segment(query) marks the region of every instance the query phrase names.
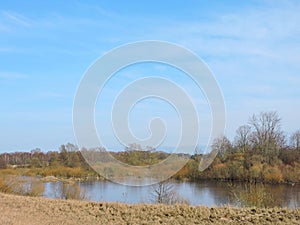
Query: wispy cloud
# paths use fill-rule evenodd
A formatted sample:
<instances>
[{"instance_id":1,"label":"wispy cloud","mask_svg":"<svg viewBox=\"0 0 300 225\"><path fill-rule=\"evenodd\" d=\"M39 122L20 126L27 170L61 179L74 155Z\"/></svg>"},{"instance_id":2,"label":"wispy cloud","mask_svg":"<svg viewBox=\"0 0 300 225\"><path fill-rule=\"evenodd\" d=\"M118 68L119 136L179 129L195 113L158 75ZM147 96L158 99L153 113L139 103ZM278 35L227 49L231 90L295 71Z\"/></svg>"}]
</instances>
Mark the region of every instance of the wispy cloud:
<instances>
[{"instance_id":1,"label":"wispy cloud","mask_svg":"<svg viewBox=\"0 0 300 225\"><path fill-rule=\"evenodd\" d=\"M116 18L120 18L120 15L116 13L113 11L107 9L98 5L93 4L89 4L82 2L76 2L75 4L79 6L81 8L86 9L84 10L89 10L91 12L95 12L99 15L106 17L115 19Z\"/></svg>"},{"instance_id":2,"label":"wispy cloud","mask_svg":"<svg viewBox=\"0 0 300 225\"><path fill-rule=\"evenodd\" d=\"M9 21L14 23L15 24L28 27L31 26L31 21L26 17L20 14L19 13L6 11L2 11L1 14L1 15Z\"/></svg>"},{"instance_id":3,"label":"wispy cloud","mask_svg":"<svg viewBox=\"0 0 300 225\"><path fill-rule=\"evenodd\" d=\"M89 3L80 0L71 4L63 2L50 4L46 7L42 4L36 4L30 9L21 4L1 3L0 18L0 62L1 66L0 81L8 85L1 89L3 96L10 96L9 101L3 103L2 107L7 109L4 114L11 119L6 120L13 131L18 131L21 125L13 119L23 120L24 116L12 114L18 109L23 110L27 107L34 112L40 109L48 112L50 108L69 105L63 121L68 121L76 84L80 81L80 76L92 61L114 47L130 42L144 40L162 40L177 43L190 49L206 61L214 73L224 94L228 117L228 130L234 132L237 126L247 121L248 116L253 113L270 109L277 109L283 118L288 118L286 127L296 128L297 114L300 108L299 104L300 38L300 1L284 0L273 1L269 0L241 2L231 1L220 9L220 4L215 1L204 3L186 4L183 8L174 3L171 7L164 1L159 4L138 4L98 2ZM107 112L115 97L128 83L142 76L155 76L162 75L175 82L188 92L200 113L205 116L207 104L202 92L180 76L160 65L156 65L152 70L147 67L135 70L120 71L121 76L114 77L99 96L98 100L100 113ZM61 117L36 112L31 121L45 116L45 121ZM66 134L52 130L53 137L65 137ZM150 111L153 104L149 103L141 106L149 107L149 111L142 109L142 115ZM15 142L16 137L15 132L11 132L10 144ZM165 88L159 84L154 83L151 88ZM31 127L39 131L40 124ZM52 123L44 126L47 131ZM184 101L178 103L184 106ZM36 135L30 135L29 139Z\"/></svg>"},{"instance_id":4,"label":"wispy cloud","mask_svg":"<svg viewBox=\"0 0 300 225\"><path fill-rule=\"evenodd\" d=\"M0 72L0 79L24 79L28 78L28 75L20 73L8 72Z\"/></svg>"},{"instance_id":5,"label":"wispy cloud","mask_svg":"<svg viewBox=\"0 0 300 225\"><path fill-rule=\"evenodd\" d=\"M172 39L198 52L210 55L221 56L234 56L261 57L280 60L289 60L291 63L300 62L300 49L298 41L300 34L300 28L299 24L300 18L300 4L295 1L292 5L288 1L278 5L267 5L262 8L241 10L233 13L218 15L209 20L199 21L186 21L171 23L153 28L153 33L165 39Z\"/></svg>"},{"instance_id":6,"label":"wispy cloud","mask_svg":"<svg viewBox=\"0 0 300 225\"><path fill-rule=\"evenodd\" d=\"M55 98L59 99L66 98L71 98L74 96L63 93L59 92L43 92L39 94L40 97L45 98Z\"/></svg>"}]
</instances>

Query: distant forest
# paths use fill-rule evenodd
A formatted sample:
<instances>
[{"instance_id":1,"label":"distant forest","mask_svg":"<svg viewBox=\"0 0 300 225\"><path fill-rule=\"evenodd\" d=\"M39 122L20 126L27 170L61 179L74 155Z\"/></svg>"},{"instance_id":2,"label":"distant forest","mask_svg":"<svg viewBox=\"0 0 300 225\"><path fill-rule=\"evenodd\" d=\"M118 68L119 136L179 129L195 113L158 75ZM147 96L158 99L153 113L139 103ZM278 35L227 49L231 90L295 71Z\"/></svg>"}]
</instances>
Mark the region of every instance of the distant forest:
<instances>
[{"instance_id":1,"label":"distant forest","mask_svg":"<svg viewBox=\"0 0 300 225\"><path fill-rule=\"evenodd\" d=\"M272 183L300 183L300 130L294 132L292 135L288 136L281 130L281 120L277 112L262 112L262 113L251 116L247 124L239 127L233 140L231 141L225 136L215 139L211 148L219 152L213 163L204 171L199 171L198 168L202 155L198 149L190 158L187 164L173 176L174 179L183 180L212 180L253 182ZM0 154L0 173L8 173L33 176L51 176L69 178L78 178L85 179L88 177L99 177L85 161L81 153L75 145L69 143L61 146L59 151L50 151L46 153L39 149L35 149L30 152L24 152L6 153ZM128 164L138 166L151 165L159 162L167 158L170 153L158 151L150 147L143 149L137 144L131 144L125 151L119 152L110 152L117 159ZM93 151L103 151L103 148L98 148Z\"/></svg>"}]
</instances>

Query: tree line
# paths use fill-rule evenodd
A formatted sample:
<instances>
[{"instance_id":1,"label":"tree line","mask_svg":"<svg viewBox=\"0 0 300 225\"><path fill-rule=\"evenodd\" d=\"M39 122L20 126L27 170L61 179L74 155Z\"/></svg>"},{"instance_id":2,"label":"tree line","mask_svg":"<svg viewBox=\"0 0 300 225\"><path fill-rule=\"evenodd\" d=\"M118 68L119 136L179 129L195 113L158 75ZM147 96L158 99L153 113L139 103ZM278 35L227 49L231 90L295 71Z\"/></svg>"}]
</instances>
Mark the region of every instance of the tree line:
<instances>
[{"instance_id":1,"label":"tree line","mask_svg":"<svg viewBox=\"0 0 300 225\"><path fill-rule=\"evenodd\" d=\"M178 172L176 176L180 179L183 177L188 177L195 180L202 179L231 180L261 182L275 183L286 182L292 182L290 183L300 182L300 130L296 131L288 137L281 129L281 119L277 112L261 112L263 113L253 115L249 120L247 124L241 126L236 130L236 134L232 142L225 136L215 139L212 145L212 150L218 151L218 155L208 169L202 172L197 172L197 162L201 157L192 156L193 160L188 163L182 170Z\"/></svg>"},{"instance_id":2,"label":"tree line","mask_svg":"<svg viewBox=\"0 0 300 225\"><path fill-rule=\"evenodd\" d=\"M300 181L300 130L296 131L288 137L281 129L281 119L277 112L263 112L250 117L248 123L239 127L233 140L231 142L225 135L214 140L211 149L219 152L214 161L205 171L201 172L198 169L202 154L197 151L190 158L189 162L172 177L180 180L184 179L193 180L211 179L220 180L232 180L252 182L267 182L271 183L290 182L295 183ZM80 151L87 151L95 152L95 158L106 149L98 148L86 150L82 149L80 150L74 145L69 143L61 146L59 151L55 151L43 152L39 149L35 149L30 152L26 152L6 153L0 154L0 168L14 168L14 167L31 169L33 175L40 175L44 176L48 175L73 177L90 175L97 176L85 161ZM152 165L166 159L169 155L169 153L157 151L151 147L144 149L139 144L132 144L123 151L119 152L110 152L112 156L121 161L128 164L138 166ZM183 158L187 155L181 155Z\"/></svg>"}]
</instances>

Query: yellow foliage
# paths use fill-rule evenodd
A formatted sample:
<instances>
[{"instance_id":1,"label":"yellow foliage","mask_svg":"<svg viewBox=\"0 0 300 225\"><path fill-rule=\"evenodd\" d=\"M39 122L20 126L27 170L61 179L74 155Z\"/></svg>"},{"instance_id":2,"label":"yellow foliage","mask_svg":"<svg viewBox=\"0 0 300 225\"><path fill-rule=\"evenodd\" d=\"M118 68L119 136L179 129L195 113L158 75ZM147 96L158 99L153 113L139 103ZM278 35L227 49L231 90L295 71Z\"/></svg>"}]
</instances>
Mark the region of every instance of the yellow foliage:
<instances>
[{"instance_id":1,"label":"yellow foliage","mask_svg":"<svg viewBox=\"0 0 300 225\"><path fill-rule=\"evenodd\" d=\"M276 166L272 166L266 165L263 171L263 177L265 181L265 182L274 183L278 183L283 182L283 177L282 173L278 167Z\"/></svg>"}]
</instances>

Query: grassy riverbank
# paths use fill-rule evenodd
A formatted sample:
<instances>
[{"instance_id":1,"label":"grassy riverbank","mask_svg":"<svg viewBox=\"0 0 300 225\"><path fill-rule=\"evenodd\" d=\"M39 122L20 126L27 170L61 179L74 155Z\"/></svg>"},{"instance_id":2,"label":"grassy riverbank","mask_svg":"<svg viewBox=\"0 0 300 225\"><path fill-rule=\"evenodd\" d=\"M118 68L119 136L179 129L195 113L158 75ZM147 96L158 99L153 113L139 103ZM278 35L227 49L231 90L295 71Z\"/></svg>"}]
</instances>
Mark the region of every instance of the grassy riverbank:
<instances>
[{"instance_id":1,"label":"grassy riverbank","mask_svg":"<svg viewBox=\"0 0 300 225\"><path fill-rule=\"evenodd\" d=\"M274 208L265 209L261 208L235 208L229 207L211 208L199 206L177 205L141 204L137 204L133 205L117 203L101 203L83 201L67 200L57 200L38 197L27 197L4 194L0 193L0 212L1 210L0 224L20 224L24 225L29 224L33 225L37 224L41 225L46 224L300 224L300 209L295 210Z\"/></svg>"}]
</instances>

